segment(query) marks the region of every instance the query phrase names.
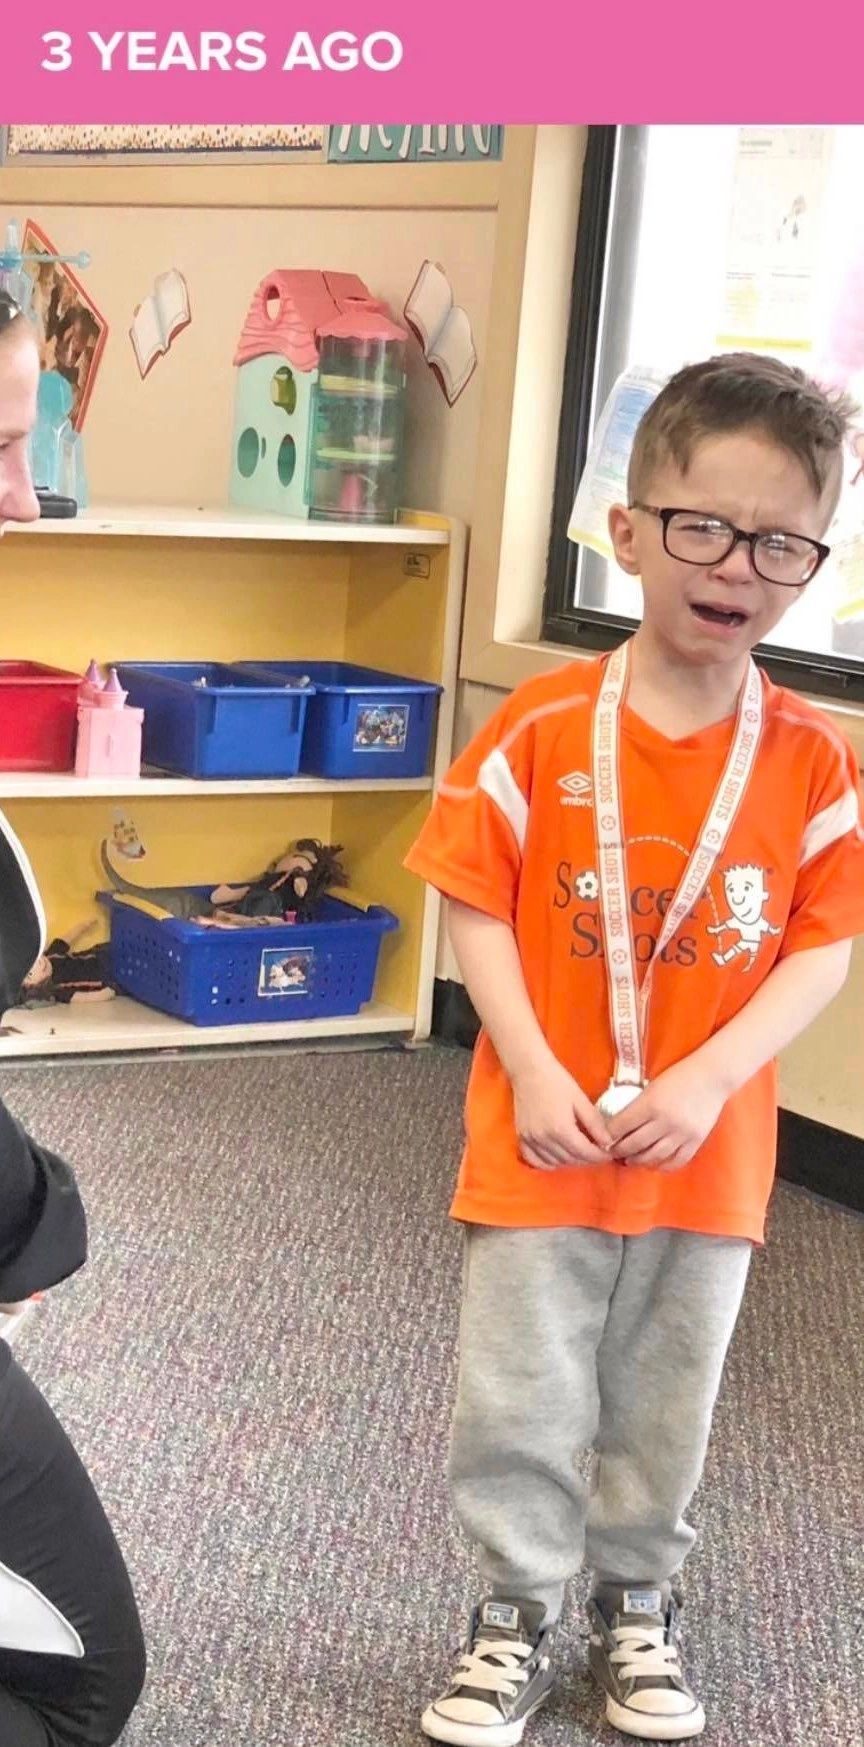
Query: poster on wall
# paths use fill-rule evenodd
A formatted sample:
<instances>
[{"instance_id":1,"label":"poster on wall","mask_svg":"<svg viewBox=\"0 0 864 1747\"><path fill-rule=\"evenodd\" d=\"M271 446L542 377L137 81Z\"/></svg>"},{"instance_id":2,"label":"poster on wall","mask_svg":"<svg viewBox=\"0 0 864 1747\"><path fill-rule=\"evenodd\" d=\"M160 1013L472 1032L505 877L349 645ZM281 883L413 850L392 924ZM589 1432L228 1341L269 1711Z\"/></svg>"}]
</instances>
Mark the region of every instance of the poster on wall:
<instances>
[{"instance_id":1,"label":"poster on wall","mask_svg":"<svg viewBox=\"0 0 864 1747\"><path fill-rule=\"evenodd\" d=\"M723 306L718 345L782 351L808 351L813 345L814 298L834 129L822 127L741 128L738 133L727 249Z\"/></svg>"},{"instance_id":2,"label":"poster on wall","mask_svg":"<svg viewBox=\"0 0 864 1747\"><path fill-rule=\"evenodd\" d=\"M351 163L422 162L474 162L499 160L502 155L504 129L500 126L479 126L393 125L389 126L347 125L330 127L328 156L330 162Z\"/></svg>"},{"instance_id":3,"label":"poster on wall","mask_svg":"<svg viewBox=\"0 0 864 1747\"><path fill-rule=\"evenodd\" d=\"M98 372L108 335L108 325L67 263L47 259L43 262L38 259L25 261L25 270L33 281L32 306L37 319L41 369L45 371L55 371L69 383L73 395L69 418L75 430L80 431ZM58 252L43 231L31 219L25 225L22 248L25 254L50 256Z\"/></svg>"},{"instance_id":4,"label":"poster on wall","mask_svg":"<svg viewBox=\"0 0 864 1747\"><path fill-rule=\"evenodd\" d=\"M851 621L864 622L864 537L859 531L851 531L833 545L832 560L837 591L833 612L834 621L841 624Z\"/></svg>"},{"instance_id":5,"label":"poster on wall","mask_svg":"<svg viewBox=\"0 0 864 1747\"><path fill-rule=\"evenodd\" d=\"M114 125L10 125L2 130L0 160L18 163L43 161L51 158L118 159L161 156L179 160L186 156L196 159L217 154L263 155L284 154L323 158L328 130L322 125Z\"/></svg>"},{"instance_id":6,"label":"poster on wall","mask_svg":"<svg viewBox=\"0 0 864 1747\"><path fill-rule=\"evenodd\" d=\"M618 378L598 419L577 491L568 527L568 540L589 548L608 560L614 556L608 529L608 514L613 505L627 502L627 477L634 436L640 420L664 385L666 376L650 367L633 367Z\"/></svg>"},{"instance_id":7,"label":"poster on wall","mask_svg":"<svg viewBox=\"0 0 864 1747\"><path fill-rule=\"evenodd\" d=\"M178 124L122 125L12 125L0 129L0 162L22 164L74 159L105 162L163 158L169 161L199 161L218 156L315 158L336 163L433 162L492 162L502 157L504 127L496 125L343 125L182 125Z\"/></svg>"}]
</instances>

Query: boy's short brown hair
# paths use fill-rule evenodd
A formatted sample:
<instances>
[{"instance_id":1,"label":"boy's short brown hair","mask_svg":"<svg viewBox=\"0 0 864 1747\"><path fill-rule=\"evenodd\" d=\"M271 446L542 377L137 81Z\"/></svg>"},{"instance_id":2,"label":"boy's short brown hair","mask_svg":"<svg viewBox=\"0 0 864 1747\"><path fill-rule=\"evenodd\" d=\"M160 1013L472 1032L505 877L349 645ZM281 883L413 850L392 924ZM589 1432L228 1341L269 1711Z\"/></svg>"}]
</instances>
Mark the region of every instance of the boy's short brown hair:
<instances>
[{"instance_id":1,"label":"boy's short brown hair","mask_svg":"<svg viewBox=\"0 0 864 1747\"><path fill-rule=\"evenodd\" d=\"M696 445L703 438L756 429L799 459L820 499L835 475L838 497L842 481L841 461L843 444L857 409L846 393L825 391L799 368L786 365L774 357L742 352L721 355L682 368L669 380L644 415L636 431L628 470L628 490L631 501L643 494L651 474L670 457L682 473L686 473Z\"/></svg>"}]
</instances>

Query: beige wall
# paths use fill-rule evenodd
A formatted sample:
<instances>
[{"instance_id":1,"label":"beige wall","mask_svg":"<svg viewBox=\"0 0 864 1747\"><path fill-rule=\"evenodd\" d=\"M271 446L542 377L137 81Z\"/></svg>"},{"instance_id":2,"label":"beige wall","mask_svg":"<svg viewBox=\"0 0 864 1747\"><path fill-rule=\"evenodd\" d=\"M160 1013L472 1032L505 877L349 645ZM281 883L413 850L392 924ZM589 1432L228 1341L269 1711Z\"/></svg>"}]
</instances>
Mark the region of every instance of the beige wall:
<instances>
[{"instance_id":1,"label":"beige wall","mask_svg":"<svg viewBox=\"0 0 864 1747\"><path fill-rule=\"evenodd\" d=\"M427 212L351 214L350 227L339 211L195 211L44 208L32 213L61 251L86 246L93 259L85 281L109 325L110 337L83 432L93 500L218 503L226 499L234 383L232 357L253 291L262 277L274 267L319 266L355 272L400 311L426 254L445 262L458 297L471 312L480 353L484 357L495 222L494 212ZM482 380L472 383L451 412L416 344L411 343L406 500L419 509L444 507L466 519L470 513ZM159 272L176 265L186 276L194 315L191 323L142 383L127 332L133 311Z\"/></svg>"},{"instance_id":2,"label":"beige wall","mask_svg":"<svg viewBox=\"0 0 864 1747\"><path fill-rule=\"evenodd\" d=\"M453 410L449 408L415 341L410 343L405 501L415 508L440 509L470 520L483 393L499 187L505 166L483 166L479 181L470 166L386 166L376 175L347 166L270 169L265 180L250 172L228 206L178 204L195 198L199 186L212 193L213 171L178 168L0 171L0 213L35 218L61 252L88 251L92 261L82 279L109 324L109 340L83 431L92 500L219 503L225 499L230 446L234 348L253 290L273 267L314 266L355 271L399 313L423 260L428 256L444 265L459 301L471 317L481 367ZM192 323L142 383L127 332L135 306L147 293L157 273L177 266L187 278L193 314ZM345 193L374 203L339 207L333 203Z\"/></svg>"},{"instance_id":3,"label":"beige wall","mask_svg":"<svg viewBox=\"0 0 864 1747\"><path fill-rule=\"evenodd\" d=\"M864 1029L864 941L858 941L854 949L852 971L841 994L828 1010L786 1052L781 1061L781 1100L783 1107L864 1139L864 1075L862 1071L862 1036Z\"/></svg>"}]
</instances>

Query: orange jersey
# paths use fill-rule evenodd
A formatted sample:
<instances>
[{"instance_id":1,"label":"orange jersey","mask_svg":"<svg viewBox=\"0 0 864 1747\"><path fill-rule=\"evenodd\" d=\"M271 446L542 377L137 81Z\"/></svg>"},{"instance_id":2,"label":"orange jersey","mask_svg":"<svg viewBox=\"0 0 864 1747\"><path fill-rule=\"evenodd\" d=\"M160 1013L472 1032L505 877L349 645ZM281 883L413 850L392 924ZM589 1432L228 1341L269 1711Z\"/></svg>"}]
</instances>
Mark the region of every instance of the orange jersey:
<instances>
[{"instance_id":1,"label":"orange jersey","mask_svg":"<svg viewBox=\"0 0 864 1747\"><path fill-rule=\"evenodd\" d=\"M615 1065L604 963L592 797L591 726L603 659L572 665L518 688L453 765L406 865L447 895L513 926L529 996L551 1049L593 1101L607 1088ZM857 763L853 750L826 716L764 676L764 732L751 778L720 863L654 969L645 1051L649 1080L694 1051L740 1011L782 956L864 933L864 841ZM459 1220L508 1227L588 1226L627 1236L667 1227L762 1240L776 1157L776 1067L770 1062L728 1100L715 1127L689 1164L673 1174L615 1162L540 1172L520 1158L510 1084L486 1032L481 1032L473 1062L466 1107L466 1145L452 1212ZM637 970L647 963L722 772L734 732L734 718L672 741L631 712L624 702L620 733L621 792Z\"/></svg>"}]
</instances>

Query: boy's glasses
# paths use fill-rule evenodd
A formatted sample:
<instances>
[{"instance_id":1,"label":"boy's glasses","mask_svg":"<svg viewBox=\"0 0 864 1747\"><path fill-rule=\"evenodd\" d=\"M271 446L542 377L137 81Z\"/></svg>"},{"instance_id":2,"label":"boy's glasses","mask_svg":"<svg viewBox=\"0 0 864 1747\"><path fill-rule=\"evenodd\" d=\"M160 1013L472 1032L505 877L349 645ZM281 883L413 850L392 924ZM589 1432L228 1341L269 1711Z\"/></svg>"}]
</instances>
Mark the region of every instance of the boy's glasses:
<instances>
[{"instance_id":1,"label":"boy's glasses","mask_svg":"<svg viewBox=\"0 0 864 1747\"><path fill-rule=\"evenodd\" d=\"M7 327L23 313L21 306L9 293L4 290L0 289L0 331Z\"/></svg>"},{"instance_id":2,"label":"boy's glasses","mask_svg":"<svg viewBox=\"0 0 864 1747\"><path fill-rule=\"evenodd\" d=\"M664 548L671 557L696 565L711 566L724 561L741 541L748 546L753 570L763 580L782 587L801 588L810 582L829 554L829 546L806 537L778 530L761 533L747 532L708 512L658 507L634 500L629 507L652 515L661 521Z\"/></svg>"}]
</instances>

